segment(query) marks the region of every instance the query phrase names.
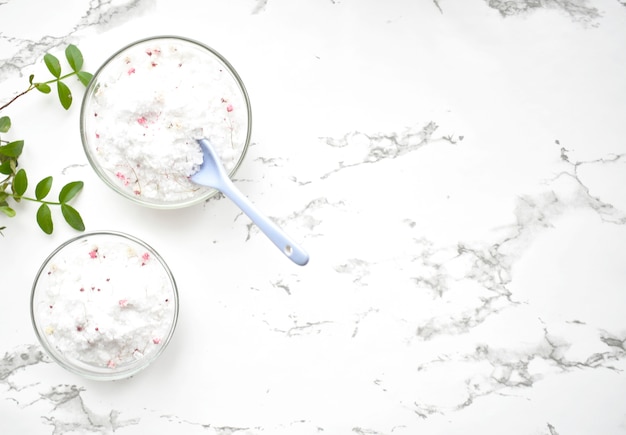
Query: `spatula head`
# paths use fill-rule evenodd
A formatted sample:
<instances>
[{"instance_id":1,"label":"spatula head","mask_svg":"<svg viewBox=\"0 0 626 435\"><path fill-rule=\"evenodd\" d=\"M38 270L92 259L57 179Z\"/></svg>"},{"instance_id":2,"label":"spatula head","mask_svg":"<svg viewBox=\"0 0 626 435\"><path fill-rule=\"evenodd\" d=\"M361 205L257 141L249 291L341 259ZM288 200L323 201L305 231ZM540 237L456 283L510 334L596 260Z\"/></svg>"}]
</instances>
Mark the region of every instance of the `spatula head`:
<instances>
[{"instance_id":1,"label":"spatula head","mask_svg":"<svg viewBox=\"0 0 626 435\"><path fill-rule=\"evenodd\" d=\"M197 141L202 149L203 155L203 162L198 171L189 178L194 183L220 190L223 185L225 179L228 180L228 175L221 162L219 157L211 144L208 140L203 138Z\"/></svg>"}]
</instances>

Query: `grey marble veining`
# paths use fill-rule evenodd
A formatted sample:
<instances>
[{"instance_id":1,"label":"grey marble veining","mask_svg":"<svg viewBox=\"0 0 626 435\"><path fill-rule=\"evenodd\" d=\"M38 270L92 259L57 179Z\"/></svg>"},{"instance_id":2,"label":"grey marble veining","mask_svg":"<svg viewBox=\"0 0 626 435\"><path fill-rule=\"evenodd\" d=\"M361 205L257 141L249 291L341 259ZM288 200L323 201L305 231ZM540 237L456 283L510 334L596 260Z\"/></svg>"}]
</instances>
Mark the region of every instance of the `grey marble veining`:
<instances>
[{"instance_id":1,"label":"grey marble veining","mask_svg":"<svg viewBox=\"0 0 626 435\"><path fill-rule=\"evenodd\" d=\"M35 9L33 20L44 19L48 16L54 16L58 2L49 2L45 5L31 1L21 2L8 0L0 5L4 6L0 11L4 15L3 28L0 32L0 45L10 49L8 58L3 57L0 67L0 80L21 73L23 68L31 66L47 52L68 43L77 38L78 34L86 29L97 32L101 32L133 19L143 13L154 10L155 0L131 0L119 2L111 0L98 0L85 3L79 13L78 20L69 27L61 30L60 34L43 34L38 26L24 26L22 17L29 15L29 9ZM13 37L13 32L18 35Z\"/></svg>"},{"instance_id":2,"label":"grey marble veining","mask_svg":"<svg viewBox=\"0 0 626 435\"><path fill-rule=\"evenodd\" d=\"M601 13L597 8L593 6L593 2L586 0L568 0L564 1L542 0L517 0L513 1L491 0L486 0L488 6L497 10L504 16L516 15L531 12L537 9L542 8L555 9L563 12L570 16L573 20L590 23L601 17Z\"/></svg>"}]
</instances>

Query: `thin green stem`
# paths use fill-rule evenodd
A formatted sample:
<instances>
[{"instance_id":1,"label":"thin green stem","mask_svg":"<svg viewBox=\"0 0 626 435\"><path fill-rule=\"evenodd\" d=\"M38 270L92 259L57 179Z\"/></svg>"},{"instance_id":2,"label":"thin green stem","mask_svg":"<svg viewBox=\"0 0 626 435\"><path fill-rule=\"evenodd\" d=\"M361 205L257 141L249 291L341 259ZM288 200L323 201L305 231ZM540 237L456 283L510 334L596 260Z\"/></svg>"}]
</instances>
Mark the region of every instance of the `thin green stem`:
<instances>
[{"instance_id":1,"label":"thin green stem","mask_svg":"<svg viewBox=\"0 0 626 435\"><path fill-rule=\"evenodd\" d=\"M43 204L54 205L62 205L62 203L60 202L47 201L43 200L39 200L35 198L27 197L23 196L18 198L22 199ZM13 196L14 198L16 197L14 196Z\"/></svg>"},{"instance_id":2,"label":"thin green stem","mask_svg":"<svg viewBox=\"0 0 626 435\"><path fill-rule=\"evenodd\" d=\"M12 99L0 107L0 111L7 107L19 98L36 88L36 84L49 84L61 81L72 76L76 75L77 73L76 71L72 71L72 72L59 77L60 78L56 78L43 82L31 83L27 89L13 97Z\"/></svg>"},{"instance_id":3,"label":"thin green stem","mask_svg":"<svg viewBox=\"0 0 626 435\"><path fill-rule=\"evenodd\" d=\"M74 72L69 73L58 78L55 78L45 82L43 82L41 83L48 84L52 83L65 79L74 75L76 75L76 72L72 71Z\"/></svg>"}]
</instances>

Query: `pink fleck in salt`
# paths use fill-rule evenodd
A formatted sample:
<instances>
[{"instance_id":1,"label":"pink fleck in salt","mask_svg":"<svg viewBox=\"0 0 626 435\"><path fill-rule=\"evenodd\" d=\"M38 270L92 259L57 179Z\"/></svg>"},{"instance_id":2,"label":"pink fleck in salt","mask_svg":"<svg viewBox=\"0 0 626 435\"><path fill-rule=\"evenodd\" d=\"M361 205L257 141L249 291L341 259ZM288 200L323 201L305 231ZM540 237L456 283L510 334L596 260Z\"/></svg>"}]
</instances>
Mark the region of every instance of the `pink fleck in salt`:
<instances>
[{"instance_id":1,"label":"pink fleck in salt","mask_svg":"<svg viewBox=\"0 0 626 435\"><path fill-rule=\"evenodd\" d=\"M98 254L98 251L97 248L92 250L89 253L90 258L95 259L93 258L97 258Z\"/></svg>"},{"instance_id":2,"label":"pink fleck in salt","mask_svg":"<svg viewBox=\"0 0 626 435\"><path fill-rule=\"evenodd\" d=\"M159 344L161 340L160 338L153 338L152 342L155 344Z\"/></svg>"},{"instance_id":3,"label":"pink fleck in salt","mask_svg":"<svg viewBox=\"0 0 626 435\"><path fill-rule=\"evenodd\" d=\"M111 360L110 359L107 363L107 367L110 368L115 368L116 366L115 362Z\"/></svg>"},{"instance_id":4,"label":"pink fleck in salt","mask_svg":"<svg viewBox=\"0 0 626 435\"><path fill-rule=\"evenodd\" d=\"M125 186L128 186L129 182L129 181L125 175L120 172L117 172L116 175L117 178L122 181Z\"/></svg>"},{"instance_id":5,"label":"pink fleck in salt","mask_svg":"<svg viewBox=\"0 0 626 435\"><path fill-rule=\"evenodd\" d=\"M147 119L143 116L142 116L137 119L137 121L138 123L143 126L146 126L147 122Z\"/></svg>"},{"instance_id":6,"label":"pink fleck in salt","mask_svg":"<svg viewBox=\"0 0 626 435\"><path fill-rule=\"evenodd\" d=\"M123 308L127 306L128 304L128 300L124 299L120 300L119 299L118 305L119 303L119 306Z\"/></svg>"},{"instance_id":7,"label":"pink fleck in salt","mask_svg":"<svg viewBox=\"0 0 626 435\"><path fill-rule=\"evenodd\" d=\"M98 140L100 137L99 133L96 133L95 136Z\"/></svg>"},{"instance_id":8,"label":"pink fleck in salt","mask_svg":"<svg viewBox=\"0 0 626 435\"><path fill-rule=\"evenodd\" d=\"M136 71L134 67L132 67L128 70L127 74L128 72L128 75L134 74Z\"/></svg>"},{"instance_id":9,"label":"pink fleck in salt","mask_svg":"<svg viewBox=\"0 0 626 435\"><path fill-rule=\"evenodd\" d=\"M147 252L143 254L141 258L142 258L142 266L146 264L146 263L150 258L149 252L148 254Z\"/></svg>"},{"instance_id":10,"label":"pink fleck in salt","mask_svg":"<svg viewBox=\"0 0 626 435\"><path fill-rule=\"evenodd\" d=\"M229 104L226 108L227 112L231 112L233 111L233 107L232 104Z\"/></svg>"}]
</instances>

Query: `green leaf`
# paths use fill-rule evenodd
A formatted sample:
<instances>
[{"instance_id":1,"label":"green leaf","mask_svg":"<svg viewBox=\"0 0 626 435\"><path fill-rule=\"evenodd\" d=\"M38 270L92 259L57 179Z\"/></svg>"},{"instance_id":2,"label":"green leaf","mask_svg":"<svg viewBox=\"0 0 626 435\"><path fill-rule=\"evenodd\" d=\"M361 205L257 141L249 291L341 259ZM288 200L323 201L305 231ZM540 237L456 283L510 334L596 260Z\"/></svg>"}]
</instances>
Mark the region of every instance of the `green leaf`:
<instances>
[{"instance_id":1,"label":"green leaf","mask_svg":"<svg viewBox=\"0 0 626 435\"><path fill-rule=\"evenodd\" d=\"M10 162L10 160L8 160L0 164L0 174L6 175L10 175L13 171Z\"/></svg>"},{"instance_id":2,"label":"green leaf","mask_svg":"<svg viewBox=\"0 0 626 435\"><path fill-rule=\"evenodd\" d=\"M59 194L59 202L65 203L72 199L75 195L79 193L83 187L84 183L81 181L77 181L75 182L71 182L65 185L61 190Z\"/></svg>"},{"instance_id":3,"label":"green leaf","mask_svg":"<svg viewBox=\"0 0 626 435\"><path fill-rule=\"evenodd\" d=\"M34 79L34 74L31 74L29 77L29 84L32 84Z\"/></svg>"},{"instance_id":4,"label":"green leaf","mask_svg":"<svg viewBox=\"0 0 626 435\"><path fill-rule=\"evenodd\" d=\"M79 79L84 86L87 86L91 80L93 76L91 73L83 71L76 72Z\"/></svg>"},{"instance_id":5,"label":"green leaf","mask_svg":"<svg viewBox=\"0 0 626 435\"><path fill-rule=\"evenodd\" d=\"M7 116L3 116L1 117L0 118L0 133L4 133L8 132L11 126L11 122L9 117Z\"/></svg>"},{"instance_id":6,"label":"green leaf","mask_svg":"<svg viewBox=\"0 0 626 435\"><path fill-rule=\"evenodd\" d=\"M22 152L24 144L24 140L20 140L11 142L4 146L0 146L0 154L10 157L19 157Z\"/></svg>"},{"instance_id":7,"label":"green leaf","mask_svg":"<svg viewBox=\"0 0 626 435\"><path fill-rule=\"evenodd\" d=\"M28 185L28 181L25 169L20 169L15 175L13 179L12 188L13 192L19 196L22 196L26 190Z\"/></svg>"},{"instance_id":8,"label":"green leaf","mask_svg":"<svg viewBox=\"0 0 626 435\"><path fill-rule=\"evenodd\" d=\"M59 100L61 104L65 110L69 109L72 104L72 93L65 83L58 81L57 84L57 90L59 93Z\"/></svg>"},{"instance_id":9,"label":"green leaf","mask_svg":"<svg viewBox=\"0 0 626 435\"><path fill-rule=\"evenodd\" d=\"M44 55L44 61L47 67L50 72L54 77L59 78L61 74L61 68L59 60L53 55L48 53Z\"/></svg>"},{"instance_id":10,"label":"green leaf","mask_svg":"<svg viewBox=\"0 0 626 435\"><path fill-rule=\"evenodd\" d=\"M82 219L78 211L72 207L67 204L61 203L61 209L62 213L65 220L71 227L79 231L84 231L85 227Z\"/></svg>"},{"instance_id":11,"label":"green leaf","mask_svg":"<svg viewBox=\"0 0 626 435\"><path fill-rule=\"evenodd\" d=\"M65 51L66 58L69 64L74 72L78 72L82 68L83 62L83 57L81 52L74 44L69 44Z\"/></svg>"},{"instance_id":12,"label":"green leaf","mask_svg":"<svg viewBox=\"0 0 626 435\"><path fill-rule=\"evenodd\" d=\"M35 196L37 200L40 200L46 197L50 191L52 185L53 179L52 175L41 180L37 185L35 191Z\"/></svg>"},{"instance_id":13,"label":"green leaf","mask_svg":"<svg viewBox=\"0 0 626 435\"><path fill-rule=\"evenodd\" d=\"M50 208L47 204L41 204L37 212L36 217L37 222L40 228L47 234L51 234L53 231L53 225Z\"/></svg>"},{"instance_id":14,"label":"green leaf","mask_svg":"<svg viewBox=\"0 0 626 435\"><path fill-rule=\"evenodd\" d=\"M6 216L10 217L14 217L16 214L15 210L8 206L0 206L0 212L3 212Z\"/></svg>"},{"instance_id":15,"label":"green leaf","mask_svg":"<svg viewBox=\"0 0 626 435\"><path fill-rule=\"evenodd\" d=\"M49 85L45 83L37 83L34 85L37 90L45 94L47 94L51 92L51 89Z\"/></svg>"},{"instance_id":16,"label":"green leaf","mask_svg":"<svg viewBox=\"0 0 626 435\"><path fill-rule=\"evenodd\" d=\"M8 192L0 191L0 205L7 205L6 200L9 196Z\"/></svg>"},{"instance_id":17,"label":"green leaf","mask_svg":"<svg viewBox=\"0 0 626 435\"><path fill-rule=\"evenodd\" d=\"M63 108L67 110L71 106L72 100L72 95L69 87L59 80L57 83L57 87L59 99Z\"/></svg>"}]
</instances>

